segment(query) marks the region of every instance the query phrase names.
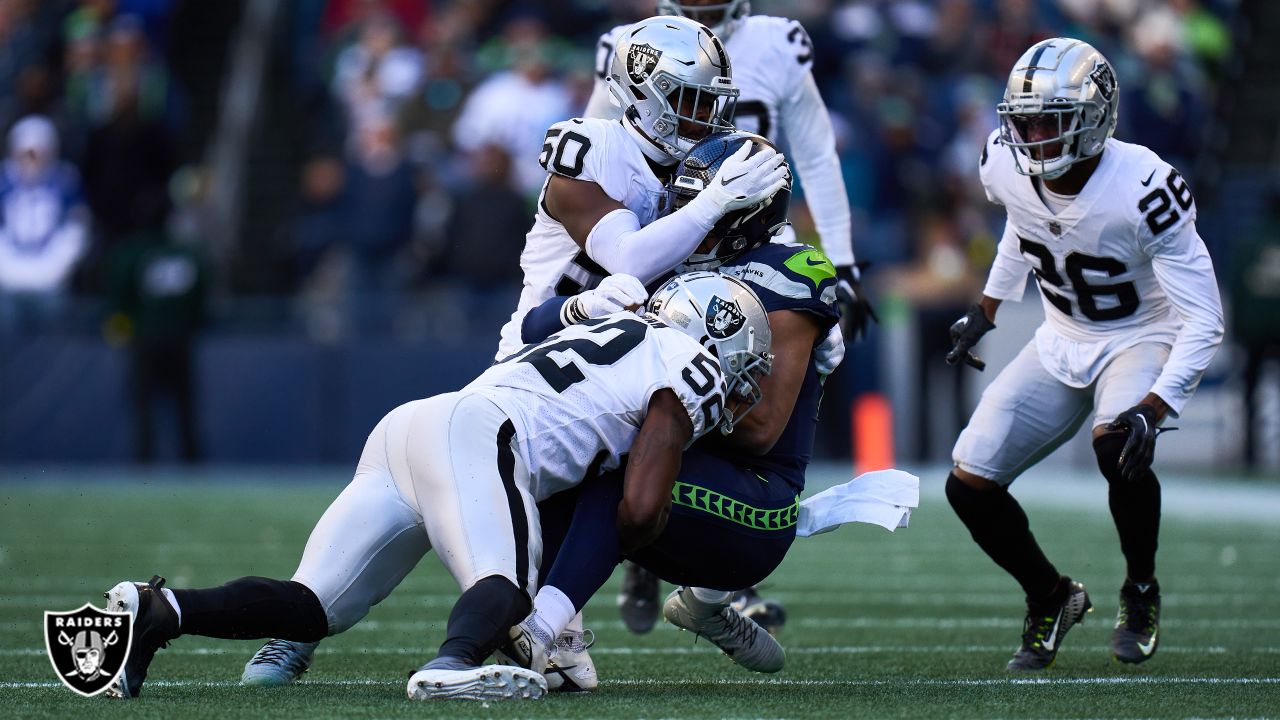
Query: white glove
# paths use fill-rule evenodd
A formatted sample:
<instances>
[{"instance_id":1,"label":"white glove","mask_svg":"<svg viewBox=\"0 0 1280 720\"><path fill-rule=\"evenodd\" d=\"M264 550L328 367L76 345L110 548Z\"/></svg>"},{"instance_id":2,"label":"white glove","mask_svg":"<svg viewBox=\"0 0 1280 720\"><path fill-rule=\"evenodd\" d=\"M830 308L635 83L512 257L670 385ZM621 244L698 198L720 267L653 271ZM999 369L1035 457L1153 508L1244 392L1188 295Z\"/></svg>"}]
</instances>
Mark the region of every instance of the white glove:
<instances>
[{"instance_id":1,"label":"white glove","mask_svg":"<svg viewBox=\"0 0 1280 720\"><path fill-rule=\"evenodd\" d=\"M789 171L783 154L768 146L761 146L754 155L748 156L755 143L748 142L743 144L737 151L723 162L715 176L686 207L714 223L729 212L758 204L770 198L785 185L789 176Z\"/></svg>"},{"instance_id":2,"label":"white glove","mask_svg":"<svg viewBox=\"0 0 1280 720\"><path fill-rule=\"evenodd\" d=\"M588 319L601 317L625 310L634 310L643 305L648 299L648 293L641 281L634 276L623 274L615 274L607 277L596 288L582 292L565 302L560 311L560 319L566 327Z\"/></svg>"},{"instance_id":3,"label":"white glove","mask_svg":"<svg viewBox=\"0 0 1280 720\"><path fill-rule=\"evenodd\" d=\"M823 342L816 347L813 352L817 372L821 375L828 375L836 369L843 361L846 349L845 342L839 323L835 323L832 327Z\"/></svg>"}]
</instances>

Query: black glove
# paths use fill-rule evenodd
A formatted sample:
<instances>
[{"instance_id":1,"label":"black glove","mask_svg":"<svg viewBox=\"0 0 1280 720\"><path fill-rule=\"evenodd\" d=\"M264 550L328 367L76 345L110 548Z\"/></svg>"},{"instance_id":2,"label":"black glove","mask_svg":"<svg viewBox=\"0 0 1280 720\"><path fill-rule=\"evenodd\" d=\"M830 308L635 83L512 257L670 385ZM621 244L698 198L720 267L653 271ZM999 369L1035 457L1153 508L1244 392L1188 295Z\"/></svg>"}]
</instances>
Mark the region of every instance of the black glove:
<instances>
[{"instance_id":1,"label":"black glove","mask_svg":"<svg viewBox=\"0 0 1280 720\"><path fill-rule=\"evenodd\" d=\"M1155 408L1147 404L1139 404L1123 412L1112 422L1107 425L1106 429L1112 431L1125 431L1127 435L1126 441L1118 460L1118 468L1123 479L1132 481L1149 469L1154 457L1156 439L1161 432L1176 430L1177 428L1157 428Z\"/></svg>"},{"instance_id":2,"label":"black glove","mask_svg":"<svg viewBox=\"0 0 1280 720\"><path fill-rule=\"evenodd\" d=\"M837 301L840 307L842 332L847 341L855 341L861 336L865 338L868 327L868 318L878 324L878 318L860 282L861 271L871 264L865 261L852 266L836 266L837 278Z\"/></svg>"},{"instance_id":3,"label":"black glove","mask_svg":"<svg viewBox=\"0 0 1280 720\"><path fill-rule=\"evenodd\" d=\"M954 346L946 357L946 363L954 365L961 360L980 371L985 369L986 363L970 351L985 334L997 327L987 317L981 305L975 303L970 307L965 316L956 321L950 328L950 336Z\"/></svg>"}]
</instances>

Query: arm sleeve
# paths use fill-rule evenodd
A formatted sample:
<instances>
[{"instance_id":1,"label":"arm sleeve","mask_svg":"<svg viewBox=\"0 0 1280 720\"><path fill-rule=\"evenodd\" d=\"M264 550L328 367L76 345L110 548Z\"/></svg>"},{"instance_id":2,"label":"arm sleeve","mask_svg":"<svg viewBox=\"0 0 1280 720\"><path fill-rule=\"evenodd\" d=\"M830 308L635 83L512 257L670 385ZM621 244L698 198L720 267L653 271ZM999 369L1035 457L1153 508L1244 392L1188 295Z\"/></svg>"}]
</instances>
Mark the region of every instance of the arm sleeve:
<instances>
[{"instance_id":1,"label":"arm sleeve","mask_svg":"<svg viewBox=\"0 0 1280 720\"><path fill-rule=\"evenodd\" d=\"M553 334L566 327L561 316L561 311L565 303L570 300L572 296L555 296L530 310L524 317L521 327L521 341L527 343L535 343L543 341Z\"/></svg>"},{"instance_id":2,"label":"arm sleeve","mask_svg":"<svg viewBox=\"0 0 1280 720\"><path fill-rule=\"evenodd\" d=\"M714 225L717 220L698 203L693 203L642 228L637 215L621 207L604 216L592 229L585 242L585 248L589 256L611 274L624 273L637 277L646 285L684 260L694 251Z\"/></svg>"},{"instance_id":3,"label":"arm sleeve","mask_svg":"<svg viewBox=\"0 0 1280 720\"><path fill-rule=\"evenodd\" d=\"M792 163L804 187L805 197L822 241L823 250L836 266L848 266L854 263L851 235L851 217L847 193L838 157L830 117L811 73L806 72L797 90L780 108L780 121L790 142Z\"/></svg>"},{"instance_id":4,"label":"arm sleeve","mask_svg":"<svg viewBox=\"0 0 1280 720\"><path fill-rule=\"evenodd\" d=\"M1163 237L1152 246L1152 267L1157 280L1168 297L1182 321L1169 358L1151 391L1166 401L1175 416L1180 415L1183 407L1194 392L1223 339L1224 331L1223 311L1214 269L1206 248L1193 223L1189 221L1177 230Z\"/></svg>"},{"instance_id":5,"label":"arm sleeve","mask_svg":"<svg viewBox=\"0 0 1280 720\"><path fill-rule=\"evenodd\" d=\"M1027 273L1031 270L1031 265L1022 255L1018 247L1018 238L1010 223L1006 220L1006 225L997 249L997 253L983 291L983 295L999 300L1020 302L1024 296Z\"/></svg>"}]
</instances>

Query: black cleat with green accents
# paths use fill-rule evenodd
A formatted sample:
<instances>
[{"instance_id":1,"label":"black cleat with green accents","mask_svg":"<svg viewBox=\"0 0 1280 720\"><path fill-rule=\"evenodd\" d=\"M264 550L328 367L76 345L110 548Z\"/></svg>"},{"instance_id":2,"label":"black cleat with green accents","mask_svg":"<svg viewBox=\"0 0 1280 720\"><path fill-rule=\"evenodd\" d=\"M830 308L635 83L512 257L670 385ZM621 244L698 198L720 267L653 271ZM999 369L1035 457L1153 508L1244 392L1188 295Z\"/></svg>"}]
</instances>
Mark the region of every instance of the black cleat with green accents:
<instances>
[{"instance_id":1,"label":"black cleat with green accents","mask_svg":"<svg viewBox=\"0 0 1280 720\"><path fill-rule=\"evenodd\" d=\"M1144 583L1133 583L1127 580L1121 588L1119 609L1111 643L1113 657L1120 662L1135 664L1144 662L1155 654L1159 640L1160 595L1158 582Z\"/></svg>"},{"instance_id":2,"label":"black cleat with green accents","mask_svg":"<svg viewBox=\"0 0 1280 720\"><path fill-rule=\"evenodd\" d=\"M1021 645L1006 666L1008 670L1041 670L1051 666L1068 631L1083 620L1084 615L1092 609L1092 604L1083 584L1064 577L1066 592L1062 600L1045 605L1028 605Z\"/></svg>"}]
</instances>

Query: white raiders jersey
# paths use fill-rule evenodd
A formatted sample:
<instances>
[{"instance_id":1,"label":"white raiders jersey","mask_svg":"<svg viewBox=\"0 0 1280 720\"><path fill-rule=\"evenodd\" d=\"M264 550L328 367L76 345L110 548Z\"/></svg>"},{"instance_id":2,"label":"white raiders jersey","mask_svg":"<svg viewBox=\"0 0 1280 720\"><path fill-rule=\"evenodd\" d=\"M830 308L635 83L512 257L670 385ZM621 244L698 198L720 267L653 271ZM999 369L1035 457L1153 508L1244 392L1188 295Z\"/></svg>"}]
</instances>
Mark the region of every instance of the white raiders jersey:
<instances>
[{"instance_id":1,"label":"white raiders jersey","mask_svg":"<svg viewBox=\"0 0 1280 720\"><path fill-rule=\"evenodd\" d=\"M642 227L657 219L664 190L664 184L654 173L639 146L618 120L573 119L557 123L548 130L539 161L549 174L596 183L611 198L621 203L637 216ZM517 309L503 328L496 358L501 360L522 347L521 324L528 311L555 295L571 295L596 287L609 272L592 259L572 238L562 224L550 216L544 203L545 183L538 202L533 226L527 234L520 262L525 277Z\"/></svg>"},{"instance_id":2,"label":"white raiders jersey","mask_svg":"<svg viewBox=\"0 0 1280 720\"><path fill-rule=\"evenodd\" d=\"M1041 361L1056 379L1075 388L1090 385L1115 351L1144 342L1164 343L1174 348L1162 374L1153 389L1177 413L1195 389L1222 338L1222 311L1215 274L1206 248L1195 227L1196 208L1190 188L1179 172L1145 147L1108 138L1100 162L1080 194L1056 216L1042 200L1031 178L1017 173L1010 149L1000 144L998 130L990 135L981 157L980 176L989 199L1006 207L1008 220L983 294L999 300L1021 300L1028 271L1034 272L1041 292L1046 320L1035 335Z\"/></svg>"},{"instance_id":3,"label":"white raiders jersey","mask_svg":"<svg viewBox=\"0 0 1280 720\"><path fill-rule=\"evenodd\" d=\"M462 390L481 394L500 407L515 424L519 451L530 472L533 495L538 501L571 487L599 471L617 469L644 421L652 394L667 387L678 396L693 425L693 441L719 424L728 392L718 361L691 337L656 320L622 312L567 327L541 343L529 345L505 361L495 364Z\"/></svg>"},{"instance_id":4,"label":"white raiders jersey","mask_svg":"<svg viewBox=\"0 0 1280 720\"><path fill-rule=\"evenodd\" d=\"M811 210L826 253L837 267L853 264L850 209L827 110L812 78L813 50L809 37L799 20L761 15L749 15L741 19L724 43L732 64L732 82L741 91L732 124L738 129L762 135L776 144L784 132L787 136L789 161L804 186L806 200ZM597 44L595 86L585 114L591 117L620 118L622 110L611 102L605 81L619 36L631 25L620 25L602 35ZM794 230L788 225L778 240L785 242L795 242Z\"/></svg>"}]
</instances>

